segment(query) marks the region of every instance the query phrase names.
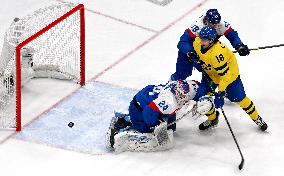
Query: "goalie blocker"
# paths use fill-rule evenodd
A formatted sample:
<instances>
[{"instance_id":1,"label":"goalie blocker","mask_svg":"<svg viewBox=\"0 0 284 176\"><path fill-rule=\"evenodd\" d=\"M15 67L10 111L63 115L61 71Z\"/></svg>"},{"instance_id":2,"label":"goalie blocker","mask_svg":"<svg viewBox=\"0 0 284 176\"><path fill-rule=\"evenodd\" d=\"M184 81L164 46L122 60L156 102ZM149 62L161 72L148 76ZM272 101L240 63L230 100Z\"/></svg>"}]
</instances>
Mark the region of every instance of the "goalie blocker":
<instances>
[{"instance_id":1,"label":"goalie blocker","mask_svg":"<svg viewBox=\"0 0 284 176\"><path fill-rule=\"evenodd\" d=\"M191 105L189 105L190 100L194 100L198 102L194 107L194 112L191 113L196 117L207 114L213 105L211 97L206 96L199 99L196 95L199 83L196 81L177 80L156 86L154 85L149 85L138 92L130 103L129 108L129 114L124 114L115 112L115 114L111 121L110 126L107 132L107 148L118 153L125 151L139 151L148 152L166 150L173 147L173 133L176 129L176 124L171 122L176 122L176 112L182 108L185 112L186 115L188 111L192 111Z\"/></svg>"}]
</instances>

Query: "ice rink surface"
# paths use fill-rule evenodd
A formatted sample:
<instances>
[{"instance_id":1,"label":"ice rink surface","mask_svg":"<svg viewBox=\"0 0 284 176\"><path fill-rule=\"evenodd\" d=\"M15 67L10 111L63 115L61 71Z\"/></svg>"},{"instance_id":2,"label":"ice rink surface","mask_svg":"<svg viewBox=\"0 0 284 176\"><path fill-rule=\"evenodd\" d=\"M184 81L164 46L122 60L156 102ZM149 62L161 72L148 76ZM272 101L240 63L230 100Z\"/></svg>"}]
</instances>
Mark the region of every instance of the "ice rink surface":
<instances>
[{"instance_id":1,"label":"ice rink surface","mask_svg":"<svg viewBox=\"0 0 284 176\"><path fill-rule=\"evenodd\" d=\"M284 98L283 87L284 73L283 69L284 65L283 57L284 47L257 51L252 51L250 55L246 57L237 56L241 76L247 95L253 100L260 114L268 124L268 131L264 133L259 131L255 125L245 113L237 105L225 105L224 109L234 131L246 160L243 171L238 171L237 166L241 160L224 118L221 117L218 128L203 133L198 130L198 124L205 120L205 116L199 120L185 119L178 123L178 128L175 134L175 146L172 150L154 153L135 153L127 152L117 155L108 152L103 148L104 133L114 110L124 111L135 92L146 85L164 83L168 81L170 75L174 72L177 53L176 45L184 31L192 21L210 8L217 8L221 14L222 18L227 21L237 30L242 41L251 48L261 46L279 44L284 42L283 29L283 17L284 1L278 0L265 1L227 0L118 0L78 0L69 2L84 3L86 10L86 75L87 85L81 88L72 82L47 79L35 79L23 88L22 112L23 116L23 130L19 133L9 130L0 130L0 175L136 175L188 175L192 176L211 175L256 175L260 176L281 175L284 171L282 165L284 161L284 131ZM39 8L58 2L49 0L25 0L19 1L13 0L3 1L0 10L0 48L2 48L4 33L14 18L24 16ZM191 78L200 80L200 75L196 70ZM75 122L73 129L67 126L70 121ZM221 40L228 43L224 36Z\"/></svg>"}]
</instances>

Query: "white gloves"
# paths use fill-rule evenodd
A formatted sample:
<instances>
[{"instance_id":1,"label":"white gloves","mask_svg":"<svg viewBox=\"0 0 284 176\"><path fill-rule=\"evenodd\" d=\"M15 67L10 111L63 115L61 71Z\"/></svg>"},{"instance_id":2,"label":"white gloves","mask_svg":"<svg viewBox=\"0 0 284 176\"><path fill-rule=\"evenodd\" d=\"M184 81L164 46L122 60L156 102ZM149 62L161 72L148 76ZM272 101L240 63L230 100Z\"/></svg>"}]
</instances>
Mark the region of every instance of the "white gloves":
<instances>
[{"instance_id":1,"label":"white gloves","mask_svg":"<svg viewBox=\"0 0 284 176\"><path fill-rule=\"evenodd\" d=\"M208 113L213 106L213 100L211 96L206 96L208 95L204 96L200 98L199 97L199 102L198 100L195 106L195 111L194 116L196 117L195 119L199 118L199 117Z\"/></svg>"}]
</instances>

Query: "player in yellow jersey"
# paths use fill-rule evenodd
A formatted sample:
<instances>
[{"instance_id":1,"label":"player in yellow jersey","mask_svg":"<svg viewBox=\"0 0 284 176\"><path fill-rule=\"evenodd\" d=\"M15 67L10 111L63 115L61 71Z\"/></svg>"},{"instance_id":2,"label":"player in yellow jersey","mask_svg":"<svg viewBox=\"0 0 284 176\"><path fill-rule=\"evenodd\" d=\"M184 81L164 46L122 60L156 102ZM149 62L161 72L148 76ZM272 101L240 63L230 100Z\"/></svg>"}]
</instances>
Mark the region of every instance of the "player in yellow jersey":
<instances>
[{"instance_id":1,"label":"player in yellow jersey","mask_svg":"<svg viewBox=\"0 0 284 176\"><path fill-rule=\"evenodd\" d=\"M236 58L232 51L224 44L218 40L218 35L214 27L208 26L204 26L201 30L198 37L196 37L193 43L194 49L196 53L196 57L191 59L190 62L193 62L196 68L201 71L203 75L201 83L197 92L198 96L196 97L201 97L207 94L212 93L214 94L216 88L218 87L218 93L215 94L214 103L216 107L212 107L211 110L206 114L209 119L199 125L199 130L204 130L212 127L218 125L218 119L219 113L215 109L221 108L224 104L224 99L225 95L231 102L234 102L240 106L250 117L258 126L263 132L267 129L267 125L259 115L252 101L246 96L244 88L240 77L239 70Z\"/></svg>"}]
</instances>

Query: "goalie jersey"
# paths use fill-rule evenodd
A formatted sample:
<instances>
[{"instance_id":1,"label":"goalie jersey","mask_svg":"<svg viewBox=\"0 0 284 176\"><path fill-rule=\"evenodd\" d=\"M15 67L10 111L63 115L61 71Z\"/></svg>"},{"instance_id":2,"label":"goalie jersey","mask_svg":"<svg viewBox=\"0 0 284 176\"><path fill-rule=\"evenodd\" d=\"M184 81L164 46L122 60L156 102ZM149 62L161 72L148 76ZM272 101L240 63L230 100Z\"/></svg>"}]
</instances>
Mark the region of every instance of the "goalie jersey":
<instances>
[{"instance_id":1,"label":"goalie jersey","mask_svg":"<svg viewBox=\"0 0 284 176\"><path fill-rule=\"evenodd\" d=\"M153 85L149 85L144 88L138 92L130 103L129 109L129 113L132 125L132 127L140 132L145 133L152 132L151 127L158 125L162 121L166 120L169 123L175 120L175 115L176 111L180 109L188 100L194 99L198 86L198 82L192 81L184 81L188 83L188 87L189 91L188 91L186 99L179 99L173 90L177 83L177 81L173 81L163 85L159 85L157 86Z\"/></svg>"}]
</instances>

